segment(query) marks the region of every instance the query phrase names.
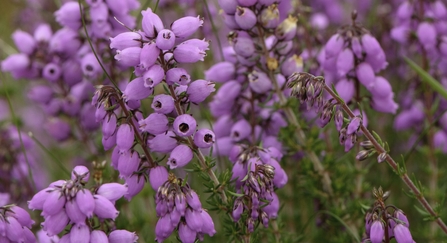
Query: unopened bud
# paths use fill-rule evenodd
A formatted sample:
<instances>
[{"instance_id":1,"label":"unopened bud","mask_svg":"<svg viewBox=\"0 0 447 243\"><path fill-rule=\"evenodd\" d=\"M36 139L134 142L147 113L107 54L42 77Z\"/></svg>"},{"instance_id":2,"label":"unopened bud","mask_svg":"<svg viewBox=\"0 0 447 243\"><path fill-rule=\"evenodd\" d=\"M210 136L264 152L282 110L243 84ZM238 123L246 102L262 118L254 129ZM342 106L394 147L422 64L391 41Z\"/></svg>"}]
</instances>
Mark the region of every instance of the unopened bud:
<instances>
[{"instance_id":1,"label":"unopened bud","mask_svg":"<svg viewBox=\"0 0 447 243\"><path fill-rule=\"evenodd\" d=\"M367 150L374 148L374 146L372 142L368 140L360 142L360 146Z\"/></svg>"},{"instance_id":2,"label":"unopened bud","mask_svg":"<svg viewBox=\"0 0 447 243\"><path fill-rule=\"evenodd\" d=\"M361 151L357 153L359 154L356 155L356 159L360 161L362 161L368 158L369 156L370 151L364 150Z\"/></svg>"},{"instance_id":3,"label":"unopened bud","mask_svg":"<svg viewBox=\"0 0 447 243\"><path fill-rule=\"evenodd\" d=\"M379 163L383 162L386 158L387 157L387 153L385 152L383 153L381 153L377 158L377 159Z\"/></svg>"}]
</instances>

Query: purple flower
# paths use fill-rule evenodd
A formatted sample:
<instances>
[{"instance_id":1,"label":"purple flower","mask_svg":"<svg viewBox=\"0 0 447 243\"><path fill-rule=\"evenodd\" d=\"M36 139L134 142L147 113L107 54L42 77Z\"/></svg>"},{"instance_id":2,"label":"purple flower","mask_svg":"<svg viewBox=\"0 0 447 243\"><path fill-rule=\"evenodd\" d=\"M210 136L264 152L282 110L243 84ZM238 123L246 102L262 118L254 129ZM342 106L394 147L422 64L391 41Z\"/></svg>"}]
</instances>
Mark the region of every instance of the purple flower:
<instances>
[{"instance_id":1,"label":"purple flower","mask_svg":"<svg viewBox=\"0 0 447 243\"><path fill-rule=\"evenodd\" d=\"M103 231L97 230L93 230L90 235L90 242L104 243L108 243L109 241L108 237L107 236Z\"/></svg>"},{"instance_id":2,"label":"purple flower","mask_svg":"<svg viewBox=\"0 0 447 243\"><path fill-rule=\"evenodd\" d=\"M74 224L76 225L73 225L70 231L70 242L77 243L86 242L90 242L90 230L88 226L84 224L78 224L80 225Z\"/></svg>"},{"instance_id":3,"label":"purple flower","mask_svg":"<svg viewBox=\"0 0 447 243\"><path fill-rule=\"evenodd\" d=\"M285 19L276 27L275 31L275 35L278 39L279 40L283 41L287 41L291 40L296 37L297 29L297 23L298 19L297 18L292 16L293 15L290 15Z\"/></svg>"},{"instance_id":4,"label":"purple flower","mask_svg":"<svg viewBox=\"0 0 447 243\"><path fill-rule=\"evenodd\" d=\"M174 109L175 105L174 104L174 99L169 95L161 94L154 96L151 107L153 108L155 112L163 114L167 114L171 113Z\"/></svg>"},{"instance_id":5,"label":"purple flower","mask_svg":"<svg viewBox=\"0 0 447 243\"><path fill-rule=\"evenodd\" d=\"M133 145L135 133L132 126L126 123L119 125L117 132L117 146L120 150L121 151L127 151L131 149Z\"/></svg>"},{"instance_id":6,"label":"purple flower","mask_svg":"<svg viewBox=\"0 0 447 243\"><path fill-rule=\"evenodd\" d=\"M50 82L54 82L58 81L62 74L62 70L60 66L57 64L53 63L49 63L43 68L42 73L43 78L44 78Z\"/></svg>"},{"instance_id":7,"label":"purple flower","mask_svg":"<svg viewBox=\"0 0 447 243\"><path fill-rule=\"evenodd\" d=\"M66 2L65 4L61 6L59 10L56 11L54 15L55 15L56 21L63 26L65 26L75 30L79 29L81 26L81 16L79 4L76 2Z\"/></svg>"},{"instance_id":8,"label":"purple flower","mask_svg":"<svg viewBox=\"0 0 447 243\"><path fill-rule=\"evenodd\" d=\"M176 35L170 30L164 29L157 35L156 42L157 47L162 50L168 50L173 48L175 44L176 39Z\"/></svg>"},{"instance_id":9,"label":"purple flower","mask_svg":"<svg viewBox=\"0 0 447 243\"><path fill-rule=\"evenodd\" d=\"M94 198L95 205L94 214L100 218L101 219L110 219L115 220L119 213L115 208L115 207L111 201L110 201L106 198L100 195L95 195Z\"/></svg>"},{"instance_id":10,"label":"purple flower","mask_svg":"<svg viewBox=\"0 0 447 243\"><path fill-rule=\"evenodd\" d=\"M139 121L140 129L149 133L156 135L162 134L168 130L168 123L169 123L168 119L165 114L155 113L151 113L146 119L142 120Z\"/></svg>"},{"instance_id":11,"label":"purple flower","mask_svg":"<svg viewBox=\"0 0 447 243\"><path fill-rule=\"evenodd\" d=\"M203 209L201 213L203 224L201 232L202 232L209 235L209 236L213 236L216 232L213 221L210 215L204 210Z\"/></svg>"},{"instance_id":12,"label":"purple flower","mask_svg":"<svg viewBox=\"0 0 447 243\"><path fill-rule=\"evenodd\" d=\"M430 50L435 47L435 46L437 42L437 35L435 27L431 23L425 22L421 22L423 23L420 23L416 31L416 33L420 43L423 45L426 50Z\"/></svg>"},{"instance_id":13,"label":"purple flower","mask_svg":"<svg viewBox=\"0 0 447 243\"><path fill-rule=\"evenodd\" d=\"M247 58L251 57L255 52L255 48L253 40L249 37L240 36L240 37L234 39L233 41L234 45L234 49L236 54L244 57Z\"/></svg>"},{"instance_id":14,"label":"purple flower","mask_svg":"<svg viewBox=\"0 0 447 243\"><path fill-rule=\"evenodd\" d=\"M171 169L177 168L178 167L182 167L186 165L191 161L193 157L193 153L189 146L181 144L176 147L172 150L171 154L167 162L167 165L169 165Z\"/></svg>"},{"instance_id":15,"label":"purple flower","mask_svg":"<svg viewBox=\"0 0 447 243\"><path fill-rule=\"evenodd\" d=\"M56 214L61 211L62 211L66 201L65 197L63 195L60 190L56 189L49 193L43 205L43 213L46 215L52 215Z\"/></svg>"},{"instance_id":16,"label":"purple flower","mask_svg":"<svg viewBox=\"0 0 447 243\"><path fill-rule=\"evenodd\" d=\"M187 90L186 92L188 95L188 99L192 102L197 104L205 100L211 93L215 91L214 84L212 82L204 80L196 80L189 85Z\"/></svg>"},{"instance_id":17,"label":"purple flower","mask_svg":"<svg viewBox=\"0 0 447 243\"><path fill-rule=\"evenodd\" d=\"M244 206L241 200L236 199L234 203L233 209L232 213L233 219L235 222L239 221L240 218L243 212Z\"/></svg>"},{"instance_id":18,"label":"purple flower","mask_svg":"<svg viewBox=\"0 0 447 243\"><path fill-rule=\"evenodd\" d=\"M140 33L136 32L124 32L112 38L110 38L110 48L113 49L122 50L131 47L141 47L142 43L142 37Z\"/></svg>"},{"instance_id":19,"label":"purple flower","mask_svg":"<svg viewBox=\"0 0 447 243\"><path fill-rule=\"evenodd\" d=\"M187 224L190 229L196 231L196 232L200 232L202 229L203 224L203 220L201 216L201 212L200 211L196 211L190 208L187 208L185 214L185 219Z\"/></svg>"},{"instance_id":20,"label":"purple flower","mask_svg":"<svg viewBox=\"0 0 447 243\"><path fill-rule=\"evenodd\" d=\"M252 130L252 128L250 124L247 120L243 119L241 119L238 121L232 126L231 131L231 136L233 140L237 142L242 140L246 138L251 134Z\"/></svg>"},{"instance_id":21,"label":"purple flower","mask_svg":"<svg viewBox=\"0 0 447 243\"><path fill-rule=\"evenodd\" d=\"M392 92L389 96L384 98L380 97L373 97L371 104L373 108L374 109L380 112L390 113L394 114L398 108L400 106L393 101L394 94Z\"/></svg>"},{"instance_id":22,"label":"purple flower","mask_svg":"<svg viewBox=\"0 0 447 243\"><path fill-rule=\"evenodd\" d=\"M206 52L204 51L208 50L208 47L209 43L205 41L193 41L193 39L181 43L175 47L173 54L176 61L180 63L194 63L200 61L204 61L204 57L206 56Z\"/></svg>"},{"instance_id":23,"label":"purple flower","mask_svg":"<svg viewBox=\"0 0 447 243\"><path fill-rule=\"evenodd\" d=\"M392 93L392 88L389 82L384 78L380 76L376 76L375 81L373 87L372 87L369 89L373 96L378 97L385 98L390 96L393 92Z\"/></svg>"},{"instance_id":24,"label":"purple flower","mask_svg":"<svg viewBox=\"0 0 447 243\"><path fill-rule=\"evenodd\" d=\"M76 195L76 201L79 208L81 212L85 214L86 216L90 218L93 216L93 212L95 207L94 199L93 196L90 191L86 189L81 189Z\"/></svg>"},{"instance_id":25,"label":"purple flower","mask_svg":"<svg viewBox=\"0 0 447 243\"><path fill-rule=\"evenodd\" d=\"M179 136L184 137L190 136L194 133L197 126L196 120L192 117L193 116L188 114L184 114L179 116L174 120L173 127L174 132Z\"/></svg>"},{"instance_id":26,"label":"purple flower","mask_svg":"<svg viewBox=\"0 0 447 243\"><path fill-rule=\"evenodd\" d=\"M89 179L90 175L89 169L87 167L83 166L76 166L72 171L71 176L71 180L78 180L83 183L87 183Z\"/></svg>"},{"instance_id":27,"label":"purple flower","mask_svg":"<svg viewBox=\"0 0 447 243\"><path fill-rule=\"evenodd\" d=\"M10 206L8 210L5 215L14 217L22 226L29 228L31 228L34 223L34 222L28 212L22 208L17 206Z\"/></svg>"},{"instance_id":28,"label":"purple flower","mask_svg":"<svg viewBox=\"0 0 447 243\"><path fill-rule=\"evenodd\" d=\"M215 136L213 132L211 130L207 129L199 129L194 135L194 143L197 147L202 148L208 148L212 146L215 140Z\"/></svg>"},{"instance_id":29,"label":"purple flower","mask_svg":"<svg viewBox=\"0 0 447 243\"><path fill-rule=\"evenodd\" d=\"M126 184L128 188L128 189L127 193L124 196L129 202L131 198L136 195L143 189L145 184L145 180L144 176L136 175L138 174L133 174L132 176L128 177L125 178Z\"/></svg>"},{"instance_id":30,"label":"purple flower","mask_svg":"<svg viewBox=\"0 0 447 243\"><path fill-rule=\"evenodd\" d=\"M220 62L216 64L215 64L205 72L205 78L206 80L210 80L216 82L226 82L234 78L236 73L235 67L233 63L229 62Z\"/></svg>"},{"instance_id":31,"label":"purple flower","mask_svg":"<svg viewBox=\"0 0 447 243\"><path fill-rule=\"evenodd\" d=\"M1 67L3 72L10 72L12 73L14 78L16 78L20 77L19 73L24 71L29 67L30 63L29 57L25 54L20 53L18 54L13 54L9 56L4 60L1 63Z\"/></svg>"},{"instance_id":32,"label":"purple flower","mask_svg":"<svg viewBox=\"0 0 447 243\"><path fill-rule=\"evenodd\" d=\"M185 223L180 223L178 230L179 237L182 242L185 243L194 243L196 239L197 232L193 230Z\"/></svg>"},{"instance_id":33,"label":"purple flower","mask_svg":"<svg viewBox=\"0 0 447 243\"><path fill-rule=\"evenodd\" d=\"M397 242L398 243L412 243L414 242L411 234L407 226L403 225L404 224L397 223L393 230L394 235Z\"/></svg>"},{"instance_id":34,"label":"purple flower","mask_svg":"<svg viewBox=\"0 0 447 243\"><path fill-rule=\"evenodd\" d=\"M178 144L177 142L175 133L171 131L168 131L168 132L156 135L155 137L149 140L148 139L148 143L150 150L154 152L167 153L171 152Z\"/></svg>"},{"instance_id":35,"label":"purple flower","mask_svg":"<svg viewBox=\"0 0 447 243\"><path fill-rule=\"evenodd\" d=\"M155 38L157 33L164 29L163 24L159 16L153 12L149 7L147 10L143 10L142 13L143 17L142 20L142 28L145 34L148 38Z\"/></svg>"},{"instance_id":36,"label":"purple flower","mask_svg":"<svg viewBox=\"0 0 447 243\"><path fill-rule=\"evenodd\" d=\"M272 83L268 76L265 73L256 71L257 70L253 70L248 76L249 84L250 88L255 92L260 94L264 94L269 91L272 87Z\"/></svg>"},{"instance_id":37,"label":"purple flower","mask_svg":"<svg viewBox=\"0 0 447 243\"><path fill-rule=\"evenodd\" d=\"M375 76L374 71L371 66L367 63L363 62L364 63L359 64L356 69L356 74L360 83L364 85L365 87L369 89L373 87L374 86Z\"/></svg>"},{"instance_id":38,"label":"purple flower","mask_svg":"<svg viewBox=\"0 0 447 243\"><path fill-rule=\"evenodd\" d=\"M165 240L174 230L175 228L171 223L170 216L168 215L164 215L166 216L161 217L158 221L155 228L156 239L154 239L158 242L161 242Z\"/></svg>"},{"instance_id":39,"label":"purple flower","mask_svg":"<svg viewBox=\"0 0 447 243\"><path fill-rule=\"evenodd\" d=\"M69 220L68 216L65 211L66 210L62 210L58 213L54 215L48 216L45 218L45 222L43 224L43 228L47 233L49 236L53 236L59 234L66 226L69 222Z\"/></svg>"},{"instance_id":40,"label":"purple flower","mask_svg":"<svg viewBox=\"0 0 447 243\"><path fill-rule=\"evenodd\" d=\"M245 30L249 30L254 27L257 21L257 18L255 14L251 9L243 7L237 7L235 17L235 21L238 25L241 28Z\"/></svg>"},{"instance_id":41,"label":"purple flower","mask_svg":"<svg viewBox=\"0 0 447 243\"><path fill-rule=\"evenodd\" d=\"M164 71L162 67L158 65L152 65L152 66L148 68L148 70L144 73L143 77L144 81L144 87L149 88L153 88L160 83L163 79L165 75Z\"/></svg>"},{"instance_id":42,"label":"purple flower","mask_svg":"<svg viewBox=\"0 0 447 243\"><path fill-rule=\"evenodd\" d=\"M116 54L114 58L122 65L126 67L130 67L139 65L140 63L140 56L142 52L142 48L138 47L129 47L122 50L117 50Z\"/></svg>"},{"instance_id":43,"label":"purple flower","mask_svg":"<svg viewBox=\"0 0 447 243\"><path fill-rule=\"evenodd\" d=\"M199 27L203 26L203 19L200 18L200 16L195 17L189 16L188 17L184 17L177 20L172 23L171 28L172 32L174 32L176 38L180 39L178 40L183 40L190 36L197 31Z\"/></svg>"},{"instance_id":44,"label":"purple flower","mask_svg":"<svg viewBox=\"0 0 447 243\"><path fill-rule=\"evenodd\" d=\"M117 183L105 183L100 186L97 191L97 195L100 195L104 197L113 203L122 197L127 193L127 185L125 185Z\"/></svg>"},{"instance_id":45,"label":"purple flower","mask_svg":"<svg viewBox=\"0 0 447 243\"><path fill-rule=\"evenodd\" d=\"M110 243L133 243L137 241L138 240L138 236L133 232L130 232L126 230L115 230L110 233L108 238L109 242Z\"/></svg>"},{"instance_id":46,"label":"purple flower","mask_svg":"<svg viewBox=\"0 0 447 243\"><path fill-rule=\"evenodd\" d=\"M169 85L179 84L184 85L188 84L190 81L190 77L186 70L182 68L171 68L173 69L169 69L166 73L166 83Z\"/></svg>"},{"instance_id":47,"label":"purple flower","mask_svg":"<svg viewBox=\"0 0 447 243\"><path fill-rule=\"evenodd\" d=\"M374 221L371 226L370 233L370 239L372 243L381 243L383 239L385 231L384 232L384 227L383 223L379 220Z\"/></svg>"},{"instance_id":48,"label":"purple flower","mask_svg":"<svg viewBox=\"0 0 447 243\"><path fill-rule=\"evenodd\" d=\"M34 52L36 46L36 42L32 35L26 32L20 30L16 30L12 35L12 38L17 48L20 52L25 54L30 55Z\"/></svg>"},{"instance_id":49,"label":"purple flower","mask_svg":"<svg viewBox=\"0 0 447 243\"><path fill-rule=\"evenodd\" d=\"M78 224L85 224L86 215L80 211L79 207L77 204L76 200L69 200L65 205L65 211L67 215L71 222Z\"/></svg>"},{"instance_id":50,"label":"purple flower","mask_svg":"<svg viewBox=\"0 0 447 243\"><path fill-rule=\"evenodd\" d=\"M325 53L326 59L328 59L337 56L341 51L344 45L344 43L343 36L342 38L339 34L335 34L330 38L325 47Z\"/></svg>"},{"instance_id":51,"label":"purple flower","mask_svg":"<svg viewBox=\"0 0 447 243\"><path fill-rule=\"evenodd\" d=\"M155 64L160 54L160 50L154 42L151 42L144 44L141 50L140 57L140 68L144 69L148 69L150 67Z\"/></svg>"},{"instance_id":52,"label":"purple flower","mask_svg":"<svg viewBox=\"0 0 447 243\"><path fill-rule=\"evenodd\" d=\"M350 48L345 48L338 56L336 64L337 65L338 75L341 76L345 76L354 66L354 55Z\"/></svg>"},{"instance_id":53,"label":"purple flower","mask_svg":"<svg viewBox=\"0 0 447 243\"><path fill-rule=\"evenodd\" d=\"M156 166L152 168L151 167L149 174L149 180L152 187L156 192L160 186L168 180L168 172L166 168L162 166Z\"/></svg>"},{"instance_id":54,"label":"purple flower","mask_svg":"<svg viewBox=\"0 0 447 243\"><path fill-rule=\"evenodd\" d=\"M132 151L134 152L128 151L123 151L118 161L118 171L120 172L120 176L123 177L129 177L133 172L137 171L140 163L140 158L138 152Z\"/></svg>"},{"instance_id":55,"label":"purple flower","mask_svg":"<svg viewBox=\"0 0 447 243\"><path fill-rule=\"evenodd\" d=\"M124 91L123 92L123 97L126 101L137 100L145 99L146 98L152 93L153 89L145 86L145 80L141 77L140 77L133 80L129 83L127 85Z\"/></svg>"}]
</instances>

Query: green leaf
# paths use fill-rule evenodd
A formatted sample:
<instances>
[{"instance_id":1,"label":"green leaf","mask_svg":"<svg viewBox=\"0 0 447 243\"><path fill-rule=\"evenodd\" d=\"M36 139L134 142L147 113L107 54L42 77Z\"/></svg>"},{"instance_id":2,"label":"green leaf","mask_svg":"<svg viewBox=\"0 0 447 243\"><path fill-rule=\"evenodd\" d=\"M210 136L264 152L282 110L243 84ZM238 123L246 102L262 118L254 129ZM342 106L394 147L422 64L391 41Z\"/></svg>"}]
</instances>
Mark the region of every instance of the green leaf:
<instances>
[{"instance_id":1,"label":"green leaf","mask_svg":"<svg viewBox=\"0 0 447 243\"><path fill-rule=\"evenodd\" d=\"M239 197L245 196L243 195L245 194L241 194L230 191L227 191L228 193L234 196Z\"/></svg>"},{"instance_id":2,"label":"green leaf","mask_svg":"<svg viewBox=\"0 0 447 243\"><path fill-rule=\"evenodd\" d=\"M446 99L447 99L447 90L435 79L428 73L410 59L406 57L404 57L405 60L409 65L420 77L422 81L428 83L426 84L430 85L433 90L438 93Z\"/></svg>"},{"instance_id":3,"label":"green leaf","mask_svg":"<svg viewBox=\"0 0 447 243\"><path fill-rule=\"evenodd\" d=\"M414 204L415 209L423 216L426 217L431 216L427 211L415 205Z\"/></svg>"}]
</instances>

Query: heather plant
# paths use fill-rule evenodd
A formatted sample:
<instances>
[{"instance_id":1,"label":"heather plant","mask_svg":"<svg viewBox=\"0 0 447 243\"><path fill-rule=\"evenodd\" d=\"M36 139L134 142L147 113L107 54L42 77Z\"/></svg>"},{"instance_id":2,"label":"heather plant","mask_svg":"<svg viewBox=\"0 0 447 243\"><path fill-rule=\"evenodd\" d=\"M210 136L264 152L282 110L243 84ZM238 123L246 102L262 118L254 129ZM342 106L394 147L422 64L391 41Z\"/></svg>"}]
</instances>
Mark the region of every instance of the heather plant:
<instances>
[{"instance_id":1,"label":"heather plant","mask_svg":"<svg viewBox=\"0 0 447 243\"><path fill-rule=\"evenodd\" d=\"M117 242L357 242L389 243L442 242L447 239L445 204L445 165L439 162L446 158L445 99L445 62L447 9L440 0L372 1L211 0L151 1L125 0L68 0L60 1L22 0L26 7L16 7L17 17L0 20L8 24L8 31L0 35L2 73L0 95L7 103L0 103L0 242ZM42 119L33 116L31 110L37 110Z\"/></svg>"}]
</instances>

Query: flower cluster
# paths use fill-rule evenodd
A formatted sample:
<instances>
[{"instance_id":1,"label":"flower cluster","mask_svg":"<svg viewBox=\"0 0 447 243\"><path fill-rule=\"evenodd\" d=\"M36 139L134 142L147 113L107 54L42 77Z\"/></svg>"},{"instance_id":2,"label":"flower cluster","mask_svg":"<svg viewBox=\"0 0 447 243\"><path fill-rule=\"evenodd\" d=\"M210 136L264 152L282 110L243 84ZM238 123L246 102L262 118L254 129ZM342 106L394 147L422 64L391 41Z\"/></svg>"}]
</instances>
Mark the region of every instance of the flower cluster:
<instances>
[{"instance_id":1,"label":"flower cluster","mask_svg":"<svg viewBox=\"0 0 447 243\"><path fill-rule=\"evenodd\" d=\"M80 125L79 135L84 141L87 133L97 129L98 125L91 115L95 109L88 102L94 91L94 83L102 83L102 69L83 34L82 26L83 8L77 1L67 1L55 14L56 21L64 27L53 33L49 24L40 24L32 34L17 29L12 36L16 46L20 53L11 55L1 63L2 71L10 72L14 78L24 78L36 80L42 79L46 82L32 86L28 94L29 99L42 106L46 114L50 117L44 126L48 133L60 142L74 135L69 120L73 120ZM124 31L125 27L113 18L114 16L126 25L132 28L135 26L135 18L129 15L130 11L139 7L139 2L135 0L128 0L124 1L87 1L90 19L85 21L89 23L87 27L89 34L88 38L97 43L96 53L103 61L112 54L105 44L110 36ZM110 68L111 63L101 62L106 68Z\"/></svg>"},{"instance_id":2,"label":"flower cluster","mask_svg":"<svg viewBox=\"0 0 447 243\"><path fill-rule=\"evenodd\" d=\"M136 241L138 237L133 233L123 230L117 230L111 229L108 237L105 232L96 229L94 217L101 222L115 219L119 213L115 208L114 203L126 194L127 190L127 186L116 183L109 183L101 185L92 192L84 186L89 181L90 173L86 167L82 166L76 166L72 172L70 180L59 180L52 183L46 188L38 192L29 202L28 207L33 210L42 210L41 214L46 221L42 223L44 231L51 237L60 233L70 224L70 231L62 236L60 242L76 242L77 239L81 242L125 242L132 243Z\"/></svg>"},{"instance_id":3,"label":"flower cluster","mask_svg":"<svg viewBox=\"0 0 447 243\"><path fill-rule=\"evenodd\" d=\"M245 224L249 232L254 232L254 226L260 222L267 228L269 220L277 217L277 215L279 208L279 199L274 191L275 181L275 167L268 164L264 164L255 158L251 158L246 162L250 165L250 170L243 179L239 181L240 186L239 191L244 195L239 197L234 201L234 205L232 215L235 222L239 221L244 213L247 215ZM269 202L264 205L265 201Z\"/></svg>"},{"instance_id":4,"label":"flower cluster","mask_svg":"<svg viewBox=\"0 0 447 243\"><path fill-rule=\"evenodd\" d=\"M98 1L94 0L86 0L88 7L84 7L77 2L79 1L69 1L63 4L58 11L55 12L55 18L58 23L64 27L72 29L76 31L82 27L82 17L89 18L84 21L88 23L87 28L91 38L95 40L100 39L105 39L120 33L126 31L126 28L135 28L135 17L131 16L130 12L139 8L140 4L138 0L125 0L121 1L111 0ZM88 15L83 12L88 9L89 13Z\"/></svg>"},{"instance_id":5,"label":"flower cluster","mask_svg":"<svg viewBox=\"0 0 447 243\"><path fill-rule=\"evenodd\" d=\"M401 50L405 55L409 56L422 53L422 67L427 71L440 80L444 86L447 74L444 68L447 62L446 56L447 52L447 13L446 5L441 1L433 1L429 3L420 4L416 2L409 1L405 1L400 4L395 13L394 24L390 34L392 39L406 47ZM431 108L431 102L425 97L419 94L419 89L416 84L408 85L401 102L403 108L394 121L394 128L397 130L422 129L423 121L426 115L426 111ZM436 147L441 149L444 153L447 152L447 134L444 130L445 125L445 117L442 113L436 112L435 116L440 118L441 122L436 127L438 128L433 138L433 142ZM441 109L438 110L444 110L447 104L443 98L440 102Z\"/></svg>"},{"instance_id":6,"label":"flower cluster","mask_svg":"<svg viewBox=\"0 0 447 243\"><path fill-rule=\"evenodd\" d=\"M385 205L385 201L389 196L389 192L383 192L381 188L377 189L374 189L373 193L376 198L377 199L372 207L365 216L365 220L366 238L361 242L381 243L385 238L390 239L394 238L399 243L414 243L413 239L409 229L409 222L404 212L396 207L391 205Z\"/></svg>"},{"instance_id":7,"label":"flower cluster","mask_svg":"<svg viewBox=\"0 0 447 243\"><path fill-rule=\"evenodd\" d=\"M44 172L42 170L38 160L39 156L35 149L35 145L31 138L22 132L19 132L17 128L13 126L0 126L0 144L2 144L0 151L0 158L1 164L0 173L2 179L0 183L0 192L4 193L8 193L8 198L7 202L11 201L17 203L23 202L23 198L32 196L34 190L34 186L39 189L43 188L46 181ZM31 171L33 175L33 178L28 177Z\"/></svg>"},{"instance_id":8,"label":"flower cluster","mask_svg":"<svg viewBox=\"0 0 447 243\"><path fill-rule=\"evenodd\" d=\"M358 111L356 111L356 117L349 120L345 126L344 124L345 120L341 106L341 103L335 97L325 100L323 97L323 91L325 86L327 85L324 78L320 76L314 76L308 73L294 73L287 79L287 85L291 90L291 96L295 97L302 102L306 102L308 109L314 108L318 114L319 112L320 124L323 128L333 119L337 130L339 131L339 140L340 144L345 146L345 150L346 152L352 149L357 140L359 135L361 135L360 128L363 124L366 128L367 122L366 117Z\"/></svg>"},{"instance_id":9,"label":"flower cluster","mask_svg":"<svg viewBox=\"0 0 447 243\"><path fill-rule=\"evenodd\" d=\"M388 113L395 113L398 107L394 100L394 94L388 81L383 77L376 74L387 67L386 56L378 41L364 28L355 22L357 14L353 12L352 24L344 26L334 35L329 39L324 49L325 58L324 67L325 76L329 84L334 83L338 93L346 102L350 102L354 98L359 101L358 85L362 84L371 94L371 103L372 108L378 111Z\"/></svg>"},{"instance_id":10,"label":"flower cluster","mask_svg":"<svg viewBox=\"0 0 447 243\"><path fill-rule=\"evenodd\" d=\"M203 20L198 17L185 17L173 22L170 29L165 29L160 18L150 8L142 12L142 25L143 31L125 32L111 38L110 47L116 49L115 58L121 66L134 67L137 78L126 84L122 92L110 86L100 86L92 102L97 106L96 117L97 121L102 123L104 149L108 150L114 147L112 158L112 166L120 172L120 176L125 179L129 187L128 199L137 194L144 186L144 178L148 176L154 191L168 179L168 173L165 167L160 166L152 158L151 152L170 154L167 163L171 169L187 165L193 159L193 149L208 148L214 144L214 133L208 129L202 129L196 130L197 123L193 116L186 114L184 107L192 103L197 104L205 100L214 89L214 84L205 80L198 80L191 82L190 76L185 69L178 67L176 63L193 63L204 59L209 44L206 40L194 39L187 39L202 25ZM151 96L152 100L152 113L145 118L139 110L140 101ZM157 85L166 87L169 94L159 94L152 96ZM134 149L135 140L143 147L145 155L141 156Z\"/></svg>"},{"instance_id":11,"label":"flower cluster","mask_svg":"<svg viewBox=\"0 0 447 243\"><path fill-rule=\"evenodd\" d=\"M20 207L13 205L8 205L4 206L0 206L0 241L3 242L19 243L24 242L36 242L36 238L30 229L34 223L30 216L28 212Z\"/></svg>"},{"instance_id":12,"label":"flower cluster","mask_svg":"<svg viewBox=\"0 0 447 243\"><path fill-rule=\"evenodd\" d=\"M228 156L233 163L233 175L231 179L235 179L236 187L242 194L251 193L249 189L243 189L243 179L250 171L250 163L256 158L259 163L272 166L276 169L275 178L271 182L270 195L274 194L273 187L279 188L284 186L289 178L279 163L282 156L283 146L278 137L281 128L288 126L283 112L273 108L275 104L279 103L284 100L283 86L287 77L294 72L302 70L302 61L293 51L293 40L296 36L297 28L297 19L292 16L283 15L288 11L273 1L218 1L224 12L224 22L232 31L228 36L230 46L224 49L223 53L225 61L217 63L205 72L205 78L219 83L223 83L209 105L211 113L216 119L213 127L216 135L216 143L213 150L217 156ZM251 232L258 217L258 208L248 208L254 215L249 219L251 223L245 225ZM275 218L276 214L268 215L264 213L259 213L262 217L261 221L268 225L268 218ZM259 154L264 156L261 161ZM258 152L251 149L256 147ZM260 199L265 196L259 195Z\"/></svg>"},{"instance_id":13,"label":"flower cluster","mask_svg":"<svg viewBox=\"0 0 447 243\"><path fill-rule=\"evenodd\" d=\"M155 228L156 238L156 242L163 242L176 228L178 231L178 235L181 241L185 243L191 243L195 242L197 238L203 241L203 235L206 234L212 236L216 233L213 221L209 214L204 210L198 196L183 179L177 178L171 173L168 180L164 184L159 187L155 197L156 208L156 212L159 219Z\"/></svg>"}]
</instances>

